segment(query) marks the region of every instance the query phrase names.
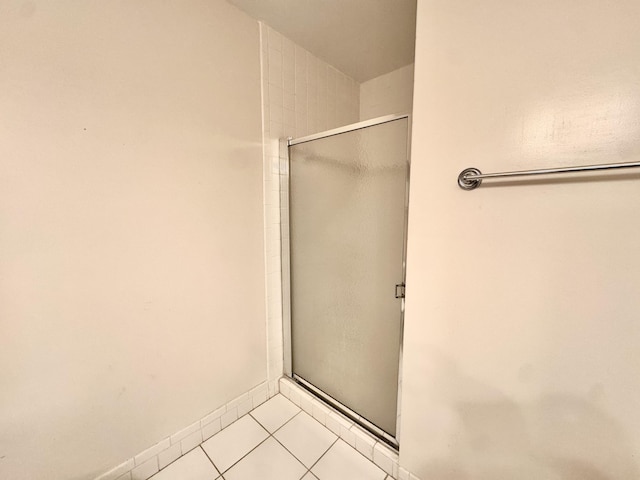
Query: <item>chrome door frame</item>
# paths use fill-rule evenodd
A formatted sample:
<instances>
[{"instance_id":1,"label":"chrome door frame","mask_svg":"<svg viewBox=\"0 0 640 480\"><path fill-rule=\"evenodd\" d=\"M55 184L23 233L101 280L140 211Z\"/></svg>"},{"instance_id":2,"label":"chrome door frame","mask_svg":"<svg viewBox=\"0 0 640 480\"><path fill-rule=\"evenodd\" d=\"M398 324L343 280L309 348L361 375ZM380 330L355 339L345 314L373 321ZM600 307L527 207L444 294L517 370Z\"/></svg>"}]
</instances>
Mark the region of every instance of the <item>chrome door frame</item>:
<instances>
[{"instance_id":1,"label":"chrome door frame","mask_svg":"<svg viewBox=\"0 0 640 480\"><path fill-rule=\"evenodd\" d=\"M405 297L401 298L400 311L400 333L396 428L396 437L392 436L307 381L293 373L292 355L291 316L291 297L290 246L289 242L290 236L289 199L290 190L289 177L289 147L295 145L379 125L406 118L408 122L407 131L407 162L405 196L405 225L403 235L404 240L403 245L402 283L406 285L406 261L410 177L411 117L408 113L400 115L389 115L294 139L290 137L286 139L280 139L279 159L281 247L282 308L283 334L284 374L291 378L304 388L376 436L395 449L399 450L402 373Z\"/></svg>"}]
</instances>

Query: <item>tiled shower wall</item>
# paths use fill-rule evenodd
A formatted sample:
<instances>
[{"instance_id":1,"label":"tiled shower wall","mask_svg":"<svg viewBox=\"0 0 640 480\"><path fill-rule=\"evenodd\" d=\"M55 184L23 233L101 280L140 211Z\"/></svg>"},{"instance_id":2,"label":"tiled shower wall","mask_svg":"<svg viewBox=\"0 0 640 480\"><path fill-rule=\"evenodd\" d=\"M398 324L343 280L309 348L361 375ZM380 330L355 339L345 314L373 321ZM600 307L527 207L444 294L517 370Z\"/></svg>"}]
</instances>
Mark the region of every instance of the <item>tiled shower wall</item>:
<instances>
[{"instance_id":1,"label":"tiled shower wall","mask_svg":"<svg viewBox=\"0 0 640 480\"><path fill-rule=\"evenodd\" d=\"M291 41L262 22L260 26L263 112L264 172L264 195L267 303L268 378L273 381L283 374L283 350L281 268L280 195L279 138L300 137L354 123L359 121L359 100L360 84ZM283 241L288 242L286 236Z\"/></svg>"}]
</instances>

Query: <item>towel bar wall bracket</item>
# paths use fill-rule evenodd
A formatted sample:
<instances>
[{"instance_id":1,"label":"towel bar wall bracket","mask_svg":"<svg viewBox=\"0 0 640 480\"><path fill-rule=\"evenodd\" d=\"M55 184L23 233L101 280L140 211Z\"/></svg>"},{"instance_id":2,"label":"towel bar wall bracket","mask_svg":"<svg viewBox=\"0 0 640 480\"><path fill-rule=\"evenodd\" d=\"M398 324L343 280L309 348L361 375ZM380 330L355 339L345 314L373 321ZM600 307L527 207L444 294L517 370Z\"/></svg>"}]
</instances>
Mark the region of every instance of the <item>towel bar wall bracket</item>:
<instances>
[{"instance_id":1,"label":"towel bar wall bracket","mask_svg":"<svg viewBox=\"0 0 640 480\"><path fill-rule=\"evenodd\" d=\"M458 179L458 184L462 189L467 190L472 190L480 186L482 182L482 179L467 179L466 176L471 174L474 175L481 175L481 171L476 168L466 168L459 174Z\"/></svg>"}]
</instances>

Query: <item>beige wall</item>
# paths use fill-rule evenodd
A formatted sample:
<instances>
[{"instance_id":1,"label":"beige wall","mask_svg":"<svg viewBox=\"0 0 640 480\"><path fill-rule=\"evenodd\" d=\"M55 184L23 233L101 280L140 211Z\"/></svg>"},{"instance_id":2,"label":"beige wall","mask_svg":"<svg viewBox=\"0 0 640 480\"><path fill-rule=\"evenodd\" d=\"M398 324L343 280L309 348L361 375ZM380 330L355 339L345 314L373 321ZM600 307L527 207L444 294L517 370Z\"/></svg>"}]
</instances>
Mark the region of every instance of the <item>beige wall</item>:
<instances>
[{"instance_id":1,"label":"beige wall","mask_svg":"<svg viewBox=\"0 0 640 480\"><path fill-rule=\"evenodd\" d=\"M0 1L0 336L0 477L10 479L89 479L135 454L266 379L259 38L258 24L222 0L155 1Z\"/></svg>"},{"instance_id":2,"label":"beige wall","mask_svg":"<svg viewBox=\"0 0 640 480\"><path fill-rule=\"evenodd\" d=\"M517 182L499 187L496 181L470 193L460 190L455 183L461 169L473 166L487 172L636 160L640 159L640 4L635 0L604 2L598 0L514 1L429 0L419 2L416 59L403 394L401 463L424 479L628 479L640 477L640 321L640 271L639 174L567 175L561 181Z\"/></svg>"},{"instance_id":3,"label":"beige wall","mask_svg":"<svg viewBox=\"0 0 640 480\"><path fill-rule=\"evenodd\" d=\"M414 64L410 64L385 74L367 81L360 84L360 120L362 121L390 114L404 114L411 113L412 109L413 92Z\"/></svg>"}]
</instances>

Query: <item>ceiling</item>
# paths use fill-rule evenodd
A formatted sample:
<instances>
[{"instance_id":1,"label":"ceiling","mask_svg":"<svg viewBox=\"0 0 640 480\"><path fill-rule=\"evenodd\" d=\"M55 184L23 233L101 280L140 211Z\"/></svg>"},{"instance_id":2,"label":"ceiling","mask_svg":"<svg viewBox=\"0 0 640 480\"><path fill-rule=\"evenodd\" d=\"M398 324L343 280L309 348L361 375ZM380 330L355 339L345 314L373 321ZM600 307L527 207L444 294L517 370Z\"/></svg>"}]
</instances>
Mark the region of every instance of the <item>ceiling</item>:
<instances>
[{"instance_id":1,"label":"ceiling","mask_svg":"<svg viewBox=\"0 0 640 480\"><path fill-rule=\"evenodd\" d=\"M251 16L264 22L296 43L358 81L363 82L414 62L416 0L227 0Z\"/></svg>"}]
</instances>

